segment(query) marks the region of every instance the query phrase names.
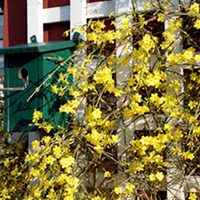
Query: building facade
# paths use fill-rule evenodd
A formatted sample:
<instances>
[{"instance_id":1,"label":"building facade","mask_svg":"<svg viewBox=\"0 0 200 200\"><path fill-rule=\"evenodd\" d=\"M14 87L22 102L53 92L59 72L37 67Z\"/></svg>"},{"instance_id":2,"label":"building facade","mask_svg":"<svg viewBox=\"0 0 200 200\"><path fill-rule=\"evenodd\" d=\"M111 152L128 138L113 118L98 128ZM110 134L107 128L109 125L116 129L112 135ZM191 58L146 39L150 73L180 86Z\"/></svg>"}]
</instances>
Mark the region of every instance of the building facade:
<instances>
[{"instance_id":1,"label":"building facade","mask_svg":"<svg viewBox=\"0 0 200 200\"><path fill-rule=\"evenodd\" d=\"M12 1L8 0L4 0L3 10L4 8L3 16L0 11L0 45L3 37L3 47L8 47L25 43L29 43L31 42L30 38L35 34L38 42L42 42L66 40L70 39L72 36L72 32L69 38L64 37L63 32L69 29L73 30L77 26L85 25L89 19L96 19L108 17L111 12L113 12L117 15L129 11L131 6L131 0L57 0L18 0ZM179 181L166 180L173 182L171 191L179 191L178 195L179 199L184 200L184 188L179 185ZM129 73L129 68L123 68L117 75L117 82L120 84ZM143 129L144 122L140 120L136 122L135 128L137 126L138 131ZM171 199L175 195L162 190L164 198ZM145 9L143 5L145 1L138 1L138 10L142 12ZM181 51L182 47L180 41L177 41L175 52ZM29 143L35 139L39 139L39 136L32 134L29 138ZM3 60L0 56L0 74L3 64ZM178 5L178 1L174 0L174 5ZM163 29L167 29L167 25L164 25ZM4 15L4 26L1 24L3 20ZM183 73L181 68L178 69L182 73ZM200 180L197 176L194 178ZM3 31L4 37L1 36ZM154 124L152 124L153 129Z\"/></svg>"}]
</instances>

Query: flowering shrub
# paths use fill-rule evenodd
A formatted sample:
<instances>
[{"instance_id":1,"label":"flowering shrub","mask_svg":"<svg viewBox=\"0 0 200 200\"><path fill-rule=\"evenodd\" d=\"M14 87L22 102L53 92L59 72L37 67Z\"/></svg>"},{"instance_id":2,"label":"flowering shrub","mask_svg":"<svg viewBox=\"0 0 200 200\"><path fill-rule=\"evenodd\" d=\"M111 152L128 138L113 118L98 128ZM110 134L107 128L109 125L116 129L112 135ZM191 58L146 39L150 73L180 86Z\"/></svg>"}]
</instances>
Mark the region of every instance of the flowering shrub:
<instances>
[{"instance_id":1,"label":"flowering shrub","mask_svg":"<svg viewBox=\"0 0 200 200\"><path fill-rule=\"evenodd\" d=\"M90 20L86 26L76 27L79 32L86 35L86 41L80 41L76 50L71 58L74 64L69 65L65 73L60 73L56 85L48 85L59 99L68 94L73 97L67 103L60 105L59 112L65 114L71 114L70 120L66 122L65 126L56 126L48 121L38 109L33 112L33 125L37 126L47 132L41 140L32 142L33 150L28 153L21 153L22 145L18 143L11 146L2 137L1 141L0 190L0 199L24 199L28 200L43 199L57 199L61 200L80 199L102 200L109 199L161 199L161 191L167 191L173 198L178 199L180 194L183 189L185 197L192 200L198 198L200 188L198 177L200 172L199 159L199 152L200 124L199 117L200 103L199 98L200 74L199 68L200 56L195 48L195 38L191 38L182 24L186 17L192 19L193 30L198 31L200 17L198 4L194 2L188 6L182 2L177 8L169 0L161 5L148 1L145 5L145 12L138 12L135 3L130 12L116 16L111 12L109 19L115 28L109 31L104 29L106 20ZM162 33L156 34L153 25L163 22L166 26ZM116 44L115 50L104 53L107 44ZM74 84L69 87L67 77L72 74L74 78ZM182 38L187 41L187 48L182 49ZM60 67L65 67L67 62L60 62ZM88 26L90 31L86 32ZM5 133L4 138L9 135ZM162 39L158 38L160 34Z\"/></svg>"}]
</instances>

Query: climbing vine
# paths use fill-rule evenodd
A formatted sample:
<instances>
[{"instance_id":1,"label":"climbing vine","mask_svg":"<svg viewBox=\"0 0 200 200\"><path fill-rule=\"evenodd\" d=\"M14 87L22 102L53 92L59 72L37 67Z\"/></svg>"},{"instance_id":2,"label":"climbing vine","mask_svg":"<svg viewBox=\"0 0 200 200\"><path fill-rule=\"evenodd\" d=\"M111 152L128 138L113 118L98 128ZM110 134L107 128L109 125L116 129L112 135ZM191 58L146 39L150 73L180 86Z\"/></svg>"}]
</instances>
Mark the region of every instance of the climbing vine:
<instances>
[{"instance_id":1,"label":"climbing vine","mask_svg":"<svg viewBox=\"0 0 200 200\"><path fill-rule=\"evenodd\" d=\"M200 126L199 116L200 104L199 92L200 76L198 45L197 38L200 26L199 4L194 1L188 6L182 0L177 6L170 1L166 1L161 4L149 0L144 5L144 12L138 11L136 2L132 4L131 11L117 16L112 12L108 18L88 20L88 24L70 31L79 31L83 36L73 54L70 58L71 64L63 59L58 57L60 67L67 70L61 72L54 85L43 84L51 89L51 92L61 98L66 95L71 96L65 104L59 105L59 112L70 116L63 126L50 123L39 109L34 111L32 125L37 126L42 130L46 132L40 141L32 141L32 151L25 153L19 153L23 147L20 142L11 147L6 143L7 132L1 140L1 150L0 154L2 161L0 168L0 198L5 199L61 199L65 200L76 199L89 199L93 200L108 199L165 199L167 194L176 199L180 198L180 192L184 193L185 198L193 200L198 198L200 187L198 179L200 172L199 148ZM68 79L72 74L74 80L72 86L69 86ZM66 31L66 35L70 32Z\"/></svg>"}]
</instances>

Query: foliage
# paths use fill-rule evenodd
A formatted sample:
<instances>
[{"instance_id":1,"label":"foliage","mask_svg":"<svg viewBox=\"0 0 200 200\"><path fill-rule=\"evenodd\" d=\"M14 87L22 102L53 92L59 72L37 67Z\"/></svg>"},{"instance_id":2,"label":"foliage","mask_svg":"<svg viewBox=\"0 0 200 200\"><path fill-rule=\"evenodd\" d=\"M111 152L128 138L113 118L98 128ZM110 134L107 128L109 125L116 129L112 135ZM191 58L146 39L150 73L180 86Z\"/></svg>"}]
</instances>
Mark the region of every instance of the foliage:
<instances>
[{"instance_id":1,"label":"foliage","mask_svg":"<svg viewBox=\"0 0 200 200\"><path fill-rule=\"evenodd\" d=\"M23 148L18 142L16 147L10 146L2 138L1 153L2 163L0 167L0 198L5 199L61 199L65 200L76 199L89 199L93 200L108 199L160 199L158 191L167 191L176 199L184 187L185 196L192 200L198 198L200 187L197 178L200 172L199 159L199 151L200 123L199 118L200 102L199 95L200 77L199 68L200 56L195 48L197 47L196 38L192 38L188 33L191 29L197 32L200 28L199 4L194 2L187 6L182 0L177 7L169 1L165 1L160 5L149 0L145 5L145 12L137 11L137 5L133 3L131 11L117 16L111 13L109 19L115 28L111 30L106 29L106 19L90 20L86 26L77 27L77 31L86 36L86 40L81 41L71 59L74 65L69 65L62 58L58 58L61 68L66 68L66 73L61 73L55 85L48 85L59 99L68 94L73 97L60 107L59 112L67 114L71 114L71 118L63 127L54 125L46 119L40 111L35 110L33 116L33 124L45 130L46 134L41 140L32 142L33 150L25 155L19 151ZM68 86L68 77L71 73L74 78L73 86ZM185 41L186 46L180 42ZM187 21L187 27L183 26ZM53 74L47 78L55 76Z\"/></svg>"}]
</instances>

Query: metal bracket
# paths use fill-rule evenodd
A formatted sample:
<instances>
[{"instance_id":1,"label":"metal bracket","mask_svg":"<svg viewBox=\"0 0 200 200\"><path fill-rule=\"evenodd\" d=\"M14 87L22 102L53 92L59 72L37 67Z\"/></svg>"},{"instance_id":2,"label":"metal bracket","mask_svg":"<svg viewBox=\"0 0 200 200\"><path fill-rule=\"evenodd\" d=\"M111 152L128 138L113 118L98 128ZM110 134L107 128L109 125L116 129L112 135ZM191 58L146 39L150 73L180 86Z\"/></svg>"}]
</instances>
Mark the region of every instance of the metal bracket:
<instances>
[{"instance_id":1,"label":"metal bracket","mask_svg":"<svg viewBox=\"0 0 200 200\"><path fill-rule=\"evenodd\" d=\"M17 87L15 88L0 88L0 91L22 91L26 89L23 87Z\"/></svg>"},{"instance_id":2,"label":"metal bracket","mask_svg":"<svg viewBox=\"0 0 200 200\"><path fill-rule=\"evenodd\" d=\"M37 40L36 35L34 35L30 37L31 43L37 43Z\"/></svg>"},{"instance_id":3,"label":"metal bracket","mask_svg":"<svg viewBox=\"0 0 200 200\"><path fill-rule=\"evenodd\" d=\"M75 32L73 35L72 40L77 46L79 41L80 35L80 33L79 32Z\"/></svg>"}]
</instances>

